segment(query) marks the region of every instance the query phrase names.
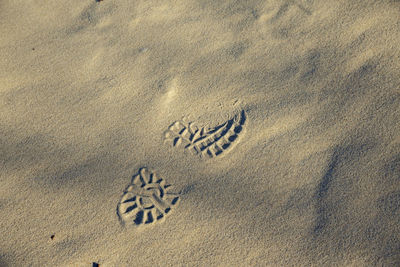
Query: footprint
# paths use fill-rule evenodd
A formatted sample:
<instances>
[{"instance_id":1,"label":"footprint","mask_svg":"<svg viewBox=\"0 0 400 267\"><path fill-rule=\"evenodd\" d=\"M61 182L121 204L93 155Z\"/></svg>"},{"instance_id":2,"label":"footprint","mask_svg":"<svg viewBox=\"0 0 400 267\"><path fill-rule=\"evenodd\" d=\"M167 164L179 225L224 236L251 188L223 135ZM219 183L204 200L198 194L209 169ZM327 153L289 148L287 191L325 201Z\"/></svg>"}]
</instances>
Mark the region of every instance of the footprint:
<instances>
[{"instance_id":1,"label":"footprint","mask_svg":"<svg viewBox=\"0 0 400 267\"><path fill-rule=\"evenodd\" d=\"M168 192L171 185L166 184L163 179L157 177L156 173L150 171L146 168L141 168L138 174L133 177L130 185L126 188L117 208L117 213L123 225L141 225L152 224L164 218L178 202L179 198L178 194Z\"/></svg>"},{"instance_id":2,"label":"footprint","mask_svg":"<svg viewBox=\"0 0 400 267\"><path fill-rule=\"evenodd\" d=\"M235 144L237 143L239 135L243 130L246 119L245 113L242 109L241 113L224 123L211 129L206 130L204 127L200 129L192 123L186 123L182 121L178 121L172 124L165 133L165 142L173 143L171 144L176 147L181 146L190 151L194 154L203 157L214 158L232 149Z\"/></svg>"}]
</instances>

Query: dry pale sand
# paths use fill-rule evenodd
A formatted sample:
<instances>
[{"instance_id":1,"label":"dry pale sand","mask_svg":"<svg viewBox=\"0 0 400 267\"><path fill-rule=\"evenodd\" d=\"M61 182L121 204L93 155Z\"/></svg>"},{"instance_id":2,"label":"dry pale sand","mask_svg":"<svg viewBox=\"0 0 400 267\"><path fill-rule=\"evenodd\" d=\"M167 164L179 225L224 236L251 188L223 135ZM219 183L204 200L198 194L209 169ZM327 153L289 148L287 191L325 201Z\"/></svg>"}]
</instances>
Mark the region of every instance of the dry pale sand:
<instances>
[{"instance_id":1,"label":"dry pale sand","mask_svg":"<svg viewBox=\"0 0 400 267\"><path fill-rule=\"evenodd\" d=\"M340 0L203 1L129 0L78 1L0 0L0 266L7 266L109 266L400 266L400 2L395 0Z\"/></svg>"}]
</instances>

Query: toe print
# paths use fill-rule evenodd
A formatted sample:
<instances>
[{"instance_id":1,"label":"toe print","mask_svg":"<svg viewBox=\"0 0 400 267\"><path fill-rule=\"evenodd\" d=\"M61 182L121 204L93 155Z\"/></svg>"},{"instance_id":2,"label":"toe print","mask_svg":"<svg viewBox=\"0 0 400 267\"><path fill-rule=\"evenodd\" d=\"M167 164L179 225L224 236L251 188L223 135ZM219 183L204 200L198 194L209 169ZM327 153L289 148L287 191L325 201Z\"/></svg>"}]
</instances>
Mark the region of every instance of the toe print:
<instances>
[{"instance_id":1,"label":"toe print","mask_svg":"<svg viewBox=\"0 0 400 267\"><path fill-rule=\"evenodd\" d=\"M199 128L193 125L193 123L186 123L181 121L177 121L169 127L165 134L165 141L171 143L176 147L180 146L202 157L213 158L227 153L237 142L239 135L242 131L246 120L246 116L244 110L243 110L233 118L220 125L215 127L212 129Z\"/></svg>"}]
</instances>

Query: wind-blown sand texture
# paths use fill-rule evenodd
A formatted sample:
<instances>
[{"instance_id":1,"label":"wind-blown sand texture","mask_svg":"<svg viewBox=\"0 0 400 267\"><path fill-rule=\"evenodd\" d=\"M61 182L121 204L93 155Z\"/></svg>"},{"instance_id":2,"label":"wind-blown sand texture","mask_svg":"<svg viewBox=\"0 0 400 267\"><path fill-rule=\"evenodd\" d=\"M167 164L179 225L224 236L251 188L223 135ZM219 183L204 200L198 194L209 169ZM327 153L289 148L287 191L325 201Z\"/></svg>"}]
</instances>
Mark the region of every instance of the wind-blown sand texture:
<instances>
[{"instance_id":1,"label":"wind-blown sand texture","mask_svg":"<svg viewBox=\"0 0 400 267\"><path fill-rule=\"evenodd\" d=\"M202 1L72 0L68 1L0 0L0 266L166 266L400 266L400 2L395 0L331 1L324 0Z\"/></svg>"}]
</instances>

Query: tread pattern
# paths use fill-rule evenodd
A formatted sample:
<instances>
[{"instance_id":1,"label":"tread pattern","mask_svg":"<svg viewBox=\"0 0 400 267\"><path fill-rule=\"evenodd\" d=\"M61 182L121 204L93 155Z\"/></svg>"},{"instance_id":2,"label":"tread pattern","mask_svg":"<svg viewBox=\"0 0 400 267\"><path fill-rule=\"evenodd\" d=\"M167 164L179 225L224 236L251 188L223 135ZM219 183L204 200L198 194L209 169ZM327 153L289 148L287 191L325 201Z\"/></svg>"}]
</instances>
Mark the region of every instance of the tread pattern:
<instances>
[{"instance_id":1,"label":"tread pattern","mask_svg":"<svg viewBox=\"0 0 400 267\"><path fill-rule=\"evenodd\" d=\"M177 121L169 127L165 134L165 141L171 143L174 147L182 146L194 154L204 157L213 158L221 155L231 149L237 142L239 135L242 131L246 120L246 116L243 109L238 115L222 124L211 129L199 128L192 123L186 123L182 121Z\"/></svg>"},{"instance_id":2,"label":"tread pattern","mask_svg":"<svg viewBox=\"0 0 400 267\"><path fill-rule=\"evenodd\" d=\"M179 198L178 194L172 193L169 192L171 185L165 183L164 179L157 177L156 173L150 171L146 168L141 168L138 174L133 177L131 182L125 190L117 208L117 213L120 220L124 225L141 225L152 224L164 218L178 202Z\"/></svg>"}]
</instances>

